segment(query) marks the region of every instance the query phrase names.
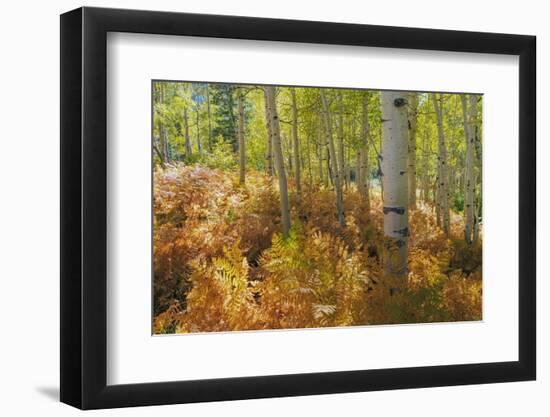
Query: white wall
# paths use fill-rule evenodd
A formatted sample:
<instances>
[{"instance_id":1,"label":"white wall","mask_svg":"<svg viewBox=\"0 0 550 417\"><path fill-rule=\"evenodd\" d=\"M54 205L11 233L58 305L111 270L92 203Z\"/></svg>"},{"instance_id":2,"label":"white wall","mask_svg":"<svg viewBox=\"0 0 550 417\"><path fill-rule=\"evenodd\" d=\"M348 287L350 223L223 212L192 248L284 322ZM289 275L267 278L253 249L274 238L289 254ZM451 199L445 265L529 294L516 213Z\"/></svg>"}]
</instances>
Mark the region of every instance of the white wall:
<instances>
[{"instance_id":1,"label":"white wall","mask_svg":"<svg viewBox=\"0 0 550 417\"><path fill-rule=\"evenodd\" d=\"M58 382L58 350L59 196L59 91L59 13L81 6L78 1L62 0L55 3L33 1L5 2L2 8L0 64L0 120L2 143L0 169L2 200L0 207L0 313L3 335L0 345L0 409L4 415L77 415L75 410L57 402ZM550 314L550 303L541 303L550 288L544 277L550 273L549 265L542 259L550 248L549 234L550 222L539 216L539 362L537 382L291 398L104 411L93 415L151 415L236 416L316 415L320 416L377 414L418 416L515 415L543 416L549 414L550 366L546 354L549 350L550 328L546 322ZM270 3L251 0L204 0L192 2L158 0L90 1L85 4L92 6L117 7L334 21L388 25L534 34L538 36L538 119L547 109L546 101L539 98L550 95L548 83L539 76L548 69L550 29L545 18L544 2L529 0L510 2L484 2L465 0L453 2L395 0L391 2L315 1L278 0ZM541 168L542 156L550 153L549 144L540 139L550 132L539 123L539 212L550 209L550 193L542 187L550 177L549 164Z\"/></svg>"}]
</instances>

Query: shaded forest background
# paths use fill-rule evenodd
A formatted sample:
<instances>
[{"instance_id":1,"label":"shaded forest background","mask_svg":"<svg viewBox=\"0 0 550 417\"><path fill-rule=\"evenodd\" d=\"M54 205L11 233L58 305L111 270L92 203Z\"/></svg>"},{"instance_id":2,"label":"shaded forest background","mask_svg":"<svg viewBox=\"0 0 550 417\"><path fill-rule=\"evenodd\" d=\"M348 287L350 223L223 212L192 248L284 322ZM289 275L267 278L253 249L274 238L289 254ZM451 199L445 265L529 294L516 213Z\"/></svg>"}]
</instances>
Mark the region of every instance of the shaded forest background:
<instances>
[{"instance_id":1,"label":"shaded forest background","mask_svg":"<svg viewBox=\"0 0 550 417\"><path fill-rule=\"evenodd\" d=\"M154 333L197 332L476 320L481 319L482 205L482 96L476 95L284 87L153 81L154 229Z\"/></svg>"}]
</instances>

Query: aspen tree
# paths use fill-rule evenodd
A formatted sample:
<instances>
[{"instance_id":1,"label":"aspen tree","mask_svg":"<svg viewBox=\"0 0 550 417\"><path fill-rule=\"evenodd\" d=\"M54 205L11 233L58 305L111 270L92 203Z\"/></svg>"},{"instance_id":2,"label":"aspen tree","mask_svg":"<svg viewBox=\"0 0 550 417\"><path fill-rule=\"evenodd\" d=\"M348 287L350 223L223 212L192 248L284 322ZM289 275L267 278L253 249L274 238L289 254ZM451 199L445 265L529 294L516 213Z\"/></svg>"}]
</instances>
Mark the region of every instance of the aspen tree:
<instances>
[{"instance_id":1,"label":"aspen tree","mask_svg":"<svg viewBox=\"0 0 550 417\"><path fill-rule=\"evenodd\" d=\"M271 119L269 112L267 101L264 101L265 103L264 109L265 113L266 127L267 135L266 168L268 176L272 177L274 173L273 158L272 136Z\"/></svg>"},{"instance_id":2,"label":"aspen tree","mask_svg":"<svg viewBox=\"0 0 550 417\"><path fill-rule=\"evenodd\" d=\"M369 186L369 142L370 128L368 116L368 94L365 94L363 98L362 115L361 141L360 152L360 174L359 191L366 201L368 209L370 209Z\"/></svg>"},{"instance_id":3,"label":"aspen tree","mask_svg":"<svg viewBox=\"0 0 550 417\"><path fill-rule=\"evenodd\" d=\"M466 243L471 244L473 239L474 217L474 156L474 145L475 135L473 123L475 123L476 115L476 96L470 95L470 109L469 113L466 95L461 95L461 100L463 113L464 129L464 133L466 144L464 190L464 223L464 235Z\"/></svg>"},{"instance_id":4,"label":"aspen tree","mask_svg":"<svg viewBox=\"0 0 550 417\"><path fill-rule=\"evenodd\" d=\"M288 237L291 225L289 201L288 196L288 188L284 164L281 142L280 128L276 102L276 89L272 86L267 86L265 89L265 100L266 100L271 128L272 139L276 168L278 176L282 225L284 237Z\"/></svg>"},{"instance_id":5,"label":"aspen tree","mask_svg":"<svg viewBox=\"0 0 550 417\"><path fill-rule=\"evenodd\" d=\"M209 88L209 84L206 84L206 93L207 109L208 129L208 146L209 152L212 152L212 134L211 113L210 97Z\"/></svg>"},{"instance_id":6,"label":"aspen tree","mask_svg":"<svg viewBox=\"0 0 550 417\"><path fill-rule=\"evenodd\" d=\"M192 156L192 149L190 135L189 131L189 127L188 110L186 105L184 108L184 115L183 113L185 132L185 147L186 157L188 157Z\"/></svg>"},{"instance_id":7,"label":"aspen tree","mask_svg":"<svg viewBox=\"0 0 550 417\"><path fill-rule=\"evenodd\" d=\"M345 162L344 139L344 113L343 96L341 91L339 91L337 96L338 98L338 159L338 165L340 181L345 183Z\"/></svg>"},{"instance_id":8,"label":"aspen tree","mask_svg":"<svg viewBox=\"0 0 550 417\"><path fill-rule=\"evenodd\" d=\"M437 198L438 200L439 214L442 227L445 234L449 237L450 227L449 196L448 189L447 153L443 125L443 107L442 94L440 94L438 98L436 94L432 94L433 103L436 116L438 136L438 181L437 185L438 194Z\"/></svg>"},{"instance_id":9,"label":"aspen tree","mask_svg":"<svg viewBox=\"0 0 550 417\"><path fill-rule=\"evenodd\" d=\"M322 105L324 121L325 121L325 132L329 156L330 160L331 176L334 185L336 196L336 204L337 218L341 226L345 226L345 222L343 200L342 181L336 155L332 132L332 124L329 105L323 90L320 90L320 94Z\"/></svg>"},{"instance_id":10,"label":"aspen tree","mask_svg":"<svg viewBox=\"0 0 550 417\"><path fill-rule=\"evenodd\" d=\"M402 286L407 275L408 238L409 234L408 223L408 200L407 145L408 137L407 114L406 106L407 102L405 92L382 92L382 149L381 153L382 179L384 189L383 204L385 248L384 266L386 274L391 278L391 285ZM390 293L396 288L390 288Z\"/></svg>"},{"instance_id":11,"label":"aspen tree","mask_svg":"<svg viewBox=\"0 0 550 417\"><path fill-rule=\"evenodd\" d=\"M237 90L238 120L238 132L239 158L239 182L242 186L245 182L246 170L246 159L245 136L245 126L244 103L244 98L243 93L241 89Z\"/></svg>"},{"instance_id":12,"label":"aspen tree","mask_svg":"<svg viewBox=\"0 0 550 417\"><path fill-rule=\"evenodd\" d=\"M292 110L292 131L294 151L295 178L297 199L299 203L301 197L301 173L300 150L300 145L298 133L298 116L296 94L295 88L291 88Z\"/></svg>"},{"instance_id":13,"label":"aspen tree","mask_svg":"<svg viewBox=\"0 0 550 417\"><path fill-rule=\"evenodd\" d=\"M416 188L417 190L416 171L417 125L418 101L418 97L417 93L413 92L409 94L408 116L409 134L408 155L409 201L409 207L413 209L416 208Z\"/></svg>"}]
</instances>

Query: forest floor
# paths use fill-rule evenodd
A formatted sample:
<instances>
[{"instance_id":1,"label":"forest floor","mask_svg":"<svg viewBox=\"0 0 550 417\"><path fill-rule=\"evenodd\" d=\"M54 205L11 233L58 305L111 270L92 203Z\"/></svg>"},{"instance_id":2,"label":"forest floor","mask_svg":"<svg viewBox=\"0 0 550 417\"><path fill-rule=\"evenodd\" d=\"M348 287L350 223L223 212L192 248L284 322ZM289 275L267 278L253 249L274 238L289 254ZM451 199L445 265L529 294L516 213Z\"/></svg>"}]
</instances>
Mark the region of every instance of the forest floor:
<instances>
[{"instance_id":1,"label":"forest floor","mask_svg":"<svg viewBox=\"0 0 550 417\"><path fill-rule=\"evenodd\" d=\"M346 226L342 227L336 219L334 194L331 189L304 183L301 199L290 193L292 228L288 239L282 239L279 199L276 183L262 173L248 170L245 185L238 184L238 174L195 164L191 166L178 165L154 172L154 333L162 333L321 327L379 324L479 320L482 314L481 241L474 245L465 245L463 238L463 220L460 214L452 212L450 237L446 237L437 225L433 207L421 201L409 214L409 236L408 278L401 291L390 297L382 269L384 249L382 204L379 191L372 192L369 208L352 183L344 192ZM289 188L295 190L290 177Z\"/></svg>"}]
</instances>

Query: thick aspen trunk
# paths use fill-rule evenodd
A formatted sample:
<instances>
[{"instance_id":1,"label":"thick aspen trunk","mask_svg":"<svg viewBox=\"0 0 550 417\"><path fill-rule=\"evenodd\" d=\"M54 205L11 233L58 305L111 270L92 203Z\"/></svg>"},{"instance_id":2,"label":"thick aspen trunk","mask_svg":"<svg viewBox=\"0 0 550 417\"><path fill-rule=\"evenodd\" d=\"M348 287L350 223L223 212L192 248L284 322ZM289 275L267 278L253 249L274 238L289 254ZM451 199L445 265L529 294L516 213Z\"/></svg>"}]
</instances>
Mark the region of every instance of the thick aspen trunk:
<instances>
[{"instance_id":1,"label":"thick aspen trunk","mask_svg":"<svg viewBox=\"0 0 550 417\"><path fill-rule=\"evenodd\" d=\"M298 132L298 117L296 97L296 93L294 88L291 89L292 109L292 131L294 151L295 178L297 199L298 203L301 199L302 190L301 192L301 171L300 150L300 146Z\"/></svg>"},{"instance_id":2,"label":"thick aspen trunk","mask_svg":"<svg viewBox=\"0 0 550 417\"><path fill-rule=\"evenodd\" d=\"M408 178L407 166L408 140L407 103L406 94L401 92L382 92L382 178L384 189L383 205L385 248L384 266L387 276L395 279L390 282L390 292L406 284L407 270L408 242L409 231L408 226Z\"/></svg>"},{"instance_id":3,"label":"thick aspen trunk","mask_svg":"<svg viewBox=\"0 0 550 417\"><path fill-rule=\"evenodd\" d=\"M189 126L188 113L187 107L185 107L183 116L184 120L185 132L185 147L186 157L188 157L192 156L192 149L189 130Z\"/></svg>"},{"instance_id":4,"label":"thick aspen trunk","mask_svg":"<svg viewBox=\"0 0 550 417\"><path fill-rule=\"evenodd\" d=\"M325 132L328 146L330 161L331 162L332 180L334 185L336 196L336 212L338 221L341 226L345 226L342 184L341 171L338 166L338 162L335 149L332 132L332 124L329 105L323 91L321 89L320 93L322 104L324 120L325 120Z\"/></svg>"},{"instance_id":5,"label":"thick aspen trunk","mask_svg":"<svg viewBox=\"0 0 550 417\"><path fill-rule=\"evenodd\" d=\"M238 94L238 135L239 157L239 182L241 185L245 183L246 169L246 159L245 136L245 126L244 103L244 99L242 91L239 90L237 94Z\"/></svg>"},{"instance_id":6,"label":"thick aspen trunk","mask_svg":"<svg viewBox=\"0 0 550 417\"><path fill-rule=\"evenodd\" d=\"M409 135L408 156L409 200L409 207L413 209L416 208L416 192L417 188L416 171L417 125L418 99L417 93L410 93L409 96L408 117L409 123Z\"/></svg>"},{"instance_id":7,"label":"thick aspen trunk","mask_svg":"<svg viewBox=\"0 0 550 417\"><path fill-rule=\"evenodd\" d=\"M468 107L466 95L461 95L461 100L463 113L464 131L466 146L464 184L464 223L465 221L464 233L465 241L470 245L473 240L474 218L474 174L473 170L474 166L474 147L475 133L473 130L476 117L476 96L470 95L470 108L468 113Z\"/></svg>"},{"instance_id":8,"label":"thick aspen trunk","mask_svg":"<svg viewBox=\"0 0 550 417\"><path fill-rule=\"evenodd\" d=\"M445 234L449 237L450 229L449 194L448 189L447 153L447 152L443 127L443 108L442 95L432 94L432 97L437 120L438 142L438 188L438 204L440 211L440 217L442 228Z\"/></svg>"},{"instance_id":9,"label":"thick aspen trunk","mask_svg":"<svg viewBox=\"0 0 550 417\"><path fill-rule=\"evenodd\" d=\"M271 127L273 148L279 184L282 227L283 236L288 237L291 225L289 200L288 197L288 188L284 164L281 142L280 128L276 102L276 92L275 87L267 86L265 89L265 99L267 104Z\"/></svg>"}]
</instances>

